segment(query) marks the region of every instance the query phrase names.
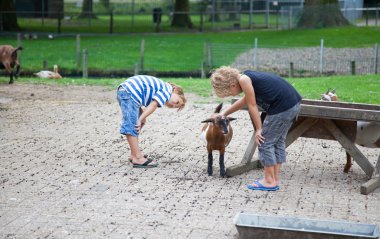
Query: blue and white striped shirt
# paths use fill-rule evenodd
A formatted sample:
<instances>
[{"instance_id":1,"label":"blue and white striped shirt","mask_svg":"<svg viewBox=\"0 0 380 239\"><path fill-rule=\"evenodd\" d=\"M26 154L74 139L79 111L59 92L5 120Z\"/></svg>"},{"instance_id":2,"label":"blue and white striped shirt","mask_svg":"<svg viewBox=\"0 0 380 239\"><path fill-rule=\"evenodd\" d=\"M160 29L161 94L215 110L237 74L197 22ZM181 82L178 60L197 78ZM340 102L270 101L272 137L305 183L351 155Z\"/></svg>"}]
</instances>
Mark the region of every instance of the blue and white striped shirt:
<instances>
[{"instance_id":1,"label":"blue and white striped shirt","mask_svg":"<svg viewBox=\"0 0 380 239\"><path fill-rule=\"evenodd\" d=\"M170 98L172 94L173 87L169 84L164 82L156 77L145 75L137 75L129 78L120 85L130 93L131 93L132 99L140 105L147 106L153 101L151 100L156 100L159 107L162 107Z\"/></svg>"}]
</instances>

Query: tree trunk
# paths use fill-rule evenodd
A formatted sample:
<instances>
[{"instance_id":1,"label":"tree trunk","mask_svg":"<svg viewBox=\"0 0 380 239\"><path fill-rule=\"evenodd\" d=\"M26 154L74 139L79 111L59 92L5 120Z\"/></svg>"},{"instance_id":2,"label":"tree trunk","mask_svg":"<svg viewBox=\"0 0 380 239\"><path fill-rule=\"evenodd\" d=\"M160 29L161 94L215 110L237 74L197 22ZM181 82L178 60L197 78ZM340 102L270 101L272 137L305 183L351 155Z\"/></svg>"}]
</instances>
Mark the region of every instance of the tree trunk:
<instances>
[{"instance_id":1,"label":"tree trunk","mask_svg":"<svg viewBox=\"0 0 380 239\"><path fill-rule=\"evenodd\" d=\"M184 27L193 28L193 24L190 17L189 13L190 7L189 0L177 0L175 1L175 5L172 23L171 25L175 27Z\"/></svg>"},{"instance_id":2,"label":"tree trunk","mask_svg":"<svg viewBox=\"0 0 380 239\"><path fill-rule=\"evenodd\" d=\"M338 0L305 0L304 5L303 12L300 19L298 23L298 27L303 28L317 28L332 27L345 26L350 25L349 21L345 18L340 10L340 8Z\"/></svg>"},{"instance_id":3,"label":"tree trunk","mask_svg":"<svg viewBox=\"0 0 380 239\"><path fill-rule=\"evenodd\" d=\"M20 30L17 20L16 10L12 0L0 0L0 13L1 11L0 18L0 31L11 31ZM3 13L3 12L7 12L8 13Z\"/></svg>"},{"instance_id":4,"label":"tree trunk","mask_svg":"<svg viewBox=\"0 0 380 239\"><path fill-rule=\"evenodd\" d=\"M82 11L80 15L79 14L79 18L90 18L95 19L97 18L95 14L93 12L93 0L83 0Z\"/></svg>"}]
</instances>

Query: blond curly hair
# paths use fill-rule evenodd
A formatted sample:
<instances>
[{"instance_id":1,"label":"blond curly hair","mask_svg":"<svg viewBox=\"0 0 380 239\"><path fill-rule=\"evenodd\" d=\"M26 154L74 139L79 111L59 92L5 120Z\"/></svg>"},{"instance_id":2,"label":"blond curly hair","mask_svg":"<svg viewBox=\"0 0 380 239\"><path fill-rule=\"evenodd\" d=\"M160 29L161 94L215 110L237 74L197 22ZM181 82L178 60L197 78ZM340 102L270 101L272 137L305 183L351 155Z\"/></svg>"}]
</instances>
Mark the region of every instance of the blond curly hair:
<instances>
[{"instance_id":1,"label":"blond curly hair","mask_svg":"<svg viewBox=\"0 0 380 239\"><path fill-rule=\"evenodd\" d=\"M232 95L230 87L233 83L238 84L238 80L240 76L240 73L238 69L227 66L222 66L214 71L210 77L211 83L217 96L221 98L227 97Z\"/></svg>"}]
</instances>

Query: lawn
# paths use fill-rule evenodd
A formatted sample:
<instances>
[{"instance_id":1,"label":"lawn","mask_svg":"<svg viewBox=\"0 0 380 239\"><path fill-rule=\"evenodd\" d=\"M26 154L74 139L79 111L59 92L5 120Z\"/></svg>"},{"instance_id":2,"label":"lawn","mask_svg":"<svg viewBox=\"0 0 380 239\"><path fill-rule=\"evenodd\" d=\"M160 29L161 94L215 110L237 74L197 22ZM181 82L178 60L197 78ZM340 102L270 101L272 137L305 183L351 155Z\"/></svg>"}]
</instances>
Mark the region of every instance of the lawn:
<instances>
[{"instance_id":1,"label":"lawn","mask_svg":"<svg viewBox=\"0 0 380 239\"><path fill-rule=\"evenodd\" d=\"M258 39L259 47L280 48L304 47L319 46L323 37L325 47L347 48L370 47L380 43L380 32L377 28L363 27L346 27L344 28L336 28L309 30L289 30L277 31L271 30L228 32L200 33L194 34L162 34L98 35L82 35L80 39L80 52L87 48L89 55L89 69L93 71L111 72L115 70L132 72L142 62L141 51L142 39L144 42L143 69L148 71L167 72L199 71L205 58L205 46L206 42L244 46L237 51L226 49L225 56L219 64L229 64L240 52L253 47L254 39ZM50 68L54 64L58 64L63 72L77 72L76 35L57 35L53 40L49 40L46 35L42 35L36 40L24 40L20 43L24 48L21 55L22 67L23 71L39 71L42 67L43 61L47 61ZM17 45L16 37L9 37L1 36L0 44L6 44ZM83 58L78 58L80 64Z\"/></svg>"},{"instance_id":2,"label":"lawn","mask_svg":"<svg viewBox=\"0 0 380 239\"><path fill-rule=\"evenodd\" d=\"M320 94L326 92L328 88L332 88L336 89L341 102L348 102L374 104L380 105L380 75L364 75L362 76L338 76L328 77L306 78L286 78L299 92L303 98L312 99L320 99ZM50 80L34 78L25 78L23 77L15 81L18 83L49 84L66 84L89 85L102 85L107 87L110 89L114 89L125 79L110 79L104 78L96 79L66 78L59 80ZM200 95L199 102L206 102L213 94L209 79L191 78L163 78L164 81L169 81L179 85L184 88L185 93L192 93ZM0 84L7 84L8 78L0 77Z\"/></svg>"}]
</instances>

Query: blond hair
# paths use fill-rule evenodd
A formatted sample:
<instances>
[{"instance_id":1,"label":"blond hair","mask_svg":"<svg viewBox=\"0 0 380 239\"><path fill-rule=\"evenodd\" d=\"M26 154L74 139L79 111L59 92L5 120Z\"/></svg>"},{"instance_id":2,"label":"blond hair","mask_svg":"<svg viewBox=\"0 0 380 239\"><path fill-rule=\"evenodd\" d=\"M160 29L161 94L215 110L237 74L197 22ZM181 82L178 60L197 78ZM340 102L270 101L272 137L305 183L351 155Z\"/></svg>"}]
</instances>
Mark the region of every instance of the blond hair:
<instances>
[{"instance_id":1,"label":"blond hair","mask_svg":"<svg viewBox=\"0 0 380 239\"><path fill-rule=\"evenodd\" d=\"M173 88L173 92L177 94L178 94L178 95L181 99L183 103L178 109L178 111L182 110L184 108L187 101L185 97L184 92L182 88L183 87L181 87L170 82L167 83L170 84Z\"/></svg>"},{"instance_id":2,"label":"blond hair","mask_svg":"<svg viewBox=\"0 0 380 239\"><path fill-rule=\"evenodd\" d=\"M227 66L222 66L214 71L210 77L211 83L217 96L221 98L232 95L230 87L233 83L238 84L238 80L240 76L240 73L238 69Z\"/></svg>"}]
</instances>

